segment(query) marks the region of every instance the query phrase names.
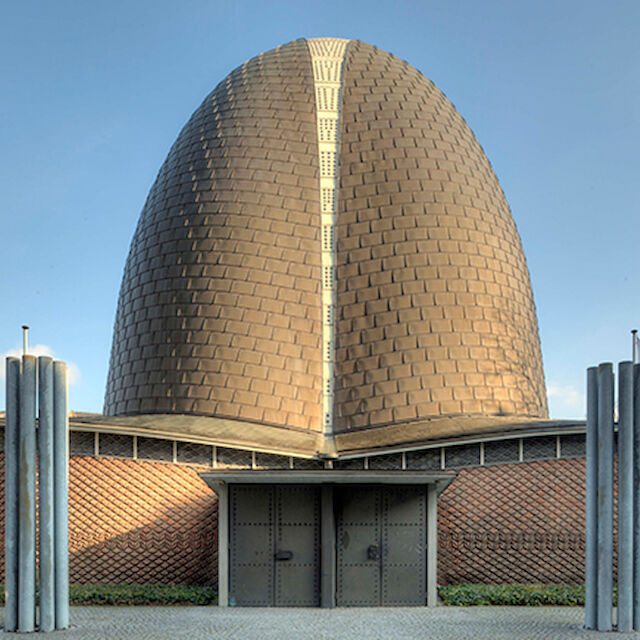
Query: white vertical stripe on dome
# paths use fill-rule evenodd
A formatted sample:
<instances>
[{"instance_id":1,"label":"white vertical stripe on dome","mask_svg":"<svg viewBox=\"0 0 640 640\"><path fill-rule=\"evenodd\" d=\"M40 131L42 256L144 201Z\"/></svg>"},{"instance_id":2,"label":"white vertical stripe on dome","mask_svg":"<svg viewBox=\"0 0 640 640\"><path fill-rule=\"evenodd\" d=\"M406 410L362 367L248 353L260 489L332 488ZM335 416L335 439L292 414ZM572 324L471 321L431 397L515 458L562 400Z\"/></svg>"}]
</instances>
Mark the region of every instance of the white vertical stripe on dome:
<instances>
[{"instance_id":1,"label":"white vertical stripe on dome","mask_svg":"<svg viewBox=\"0 0 640 640\"><path fill-rule=\"evenodd\" d=\"M323 433L329 436L333 431L335 337L336 273L336 235L335 230L337 207L337 189L340 119L342 96L343 65L348 40L323 38L307 40L312 62L317 119L318 151L320 174L320 203L322 234L322 304L323 326L323 391L322 395Z\"/></svg>"}]
</instances>

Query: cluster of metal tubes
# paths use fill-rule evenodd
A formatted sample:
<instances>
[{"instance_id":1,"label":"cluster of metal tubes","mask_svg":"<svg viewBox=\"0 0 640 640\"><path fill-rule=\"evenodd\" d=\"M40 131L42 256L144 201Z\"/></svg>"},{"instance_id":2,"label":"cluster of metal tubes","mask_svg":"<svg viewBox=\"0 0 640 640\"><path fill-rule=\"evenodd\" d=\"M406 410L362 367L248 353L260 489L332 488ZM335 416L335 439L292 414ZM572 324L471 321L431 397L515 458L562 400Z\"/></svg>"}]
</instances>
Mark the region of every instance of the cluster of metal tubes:
<instances>
[{"instance_id":1,"label":"cluster of metal tubes","mask_svg":"<svg viewBox=\"0 0 640 640\"><path fill-rule=\"evenodd\" d=\"M606 363L587 369L586 506L586 559L585 627L609 632L613 629L613 567L614 553L613 536L614 514L614 415L615 405L613 364ZM617 507L617 632L640 630L640 494L635 488L640 481L640 366L626 361L619 363L618 376Z\"/></svg>"},{"instance_id":2,"label":"cluster of metal tubes","mask_svg":"<svg viewBox=\"0 0 640 640\"><path fill-rule=\"evenodd\" d=\"M36 630L36 462L38 466L38 542L39 628L42 632L67 628L69 623L68 568L68 450L67 371L65 363L50 358L25 355L21 358L8 358L6 362L5 492L5 631L31 632ZM36 407L38 416L38 426L36 430Z\"/></svg>"}]
</instances>

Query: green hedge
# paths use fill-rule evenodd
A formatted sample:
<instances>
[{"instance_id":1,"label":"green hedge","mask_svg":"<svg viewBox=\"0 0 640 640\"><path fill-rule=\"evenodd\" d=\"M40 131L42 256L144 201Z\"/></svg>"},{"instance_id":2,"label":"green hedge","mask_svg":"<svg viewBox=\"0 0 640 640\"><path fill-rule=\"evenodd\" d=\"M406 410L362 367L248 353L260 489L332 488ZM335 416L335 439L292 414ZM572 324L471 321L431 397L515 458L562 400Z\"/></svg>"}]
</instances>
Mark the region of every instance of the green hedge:
<instances>
[{"instance_id":1,"label":"green hedge","mask_svg":"<svg viewBox=\"0 0 640 640\"><path fill-rule=\"evenodd\" d=\"M70 605L103 605L118 606L141 605L208 605L217 603L217 595L212 587L175 585L112 585L98 584L88 585L72 584L69 589ZM0 584L0 604L4 605L4 587Z\"/></svg>"},{"instance_id":2,"label":"green hedge","mask_svg":"<svg viewBox=\"0 0 640 640\"><path fill-rule=\"evenodd\" d=\"M568 606L584 606L584 585L549 585L515 584L499 585L477 584L463 584L458 585L439 586L438 590L443 603L450 606L494 605L539 606L547 605ZM93 585L70 585L70 603L74 605L102 605L119 606L142 605L211 605L217 603L217 595L212 587L173 585L113 585L95 584ZM4 605L4 587L0 584L0 604Z\"/></svg>"},{"instance_id":3,"label":"green hedge","mask_svg":"<svg viewBox=\"0 0 640 640\"><path fill-rule=\"evenodd\" d=\"M507 584L501 585L479 584L462 584L460 585L439 586L439 594L445 605L456 606L493 605L538 606L547 605L578 606L584 606L584 585Z\"/></svg>"},{"instance_id":4,"label":"green hedge","mask_svg":"<svg viewBox=\"0 0 640 640\"><path fill-rule=\"evenodd\" d=\"M109 605L116 606L139 605L205 605L214 604L216 600L216 595L213 587L174 585L70 585L70 602L74 605Z\"/></svg>"}]
</instances>

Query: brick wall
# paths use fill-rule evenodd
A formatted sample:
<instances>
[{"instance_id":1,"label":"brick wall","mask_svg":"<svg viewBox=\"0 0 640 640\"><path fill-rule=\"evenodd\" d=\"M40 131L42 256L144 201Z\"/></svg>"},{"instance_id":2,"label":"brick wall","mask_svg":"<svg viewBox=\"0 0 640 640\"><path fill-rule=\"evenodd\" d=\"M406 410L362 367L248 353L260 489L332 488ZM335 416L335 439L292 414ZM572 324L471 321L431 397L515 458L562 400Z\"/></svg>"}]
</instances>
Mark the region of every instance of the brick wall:
<instances>
[{"instance_id":1,"label":"brick wall","mask_svg":"<svg viewBox=\"0 0 640 640\"><path fill-rule=\"evenodd\" d=\"M215 496L197 474L199 469L169 464L74 456L70 460L70 494L69 511L70 545L70 583L120 583L211 584L215 581L217 564L217 504ZM4 574L4 544L2 547L1 567ZM2 482L2 508L4 512L4 482ZM2 519L2 539L4 539L4 519ZM4 479L4 455L1 472Z\"/></svg>"},{"instance_id":2,"label":"brick wall","mask_svg":"<svg viewBox=\"0 0 640 640\"><path fill-rule=\"evenodd\" d=\"M148 583L213 584L216 578L217 517L215 496L198 475L199 467L73 455L70 462L70 578L72 583ZM499 583L512 582L583 583L584 541L584 458L498 465L464 469L441 496L439 504L439 584L468 582ZM1 506L4 510L4 490L2 485ZM4 569L3 554L0 567Z\"/></svg>"},{"instance_id":3,"label":"brick wall","mask_svg":"<svg viewBox=\"0 0 640 640\"><path fill-rule=\"evenodd\" d=\"M439 565L438 580L440 584L475 583L582 583L584 578L585 459L570 459L499 465L461 470L456 480L442 493L439 502Z\"/></svg>"}]
</instances>

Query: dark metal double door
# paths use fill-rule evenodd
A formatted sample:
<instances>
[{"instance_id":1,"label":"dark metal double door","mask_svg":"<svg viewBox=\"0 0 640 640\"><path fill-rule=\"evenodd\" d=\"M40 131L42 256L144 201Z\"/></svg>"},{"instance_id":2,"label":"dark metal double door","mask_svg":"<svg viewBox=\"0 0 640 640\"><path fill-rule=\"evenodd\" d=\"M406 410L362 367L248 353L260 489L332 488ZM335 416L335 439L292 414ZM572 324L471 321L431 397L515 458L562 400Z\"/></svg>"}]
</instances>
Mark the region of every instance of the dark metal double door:
<instances>
[{"instance_id":1,"label":"dark metal double door","mask_svg":"<svg viewBox=\"0 0 640 640\"><path fill-rule=\"evenodd\" d=\"M337 606L426 605L426 491L425 487L405 486L349 486L336 491L337 541L337 585L336 602Z\"/></svg>"},{"instance_id":2,"label":"dark metal double door","mask_svg":"<svg viewBox=\"0 0 640 640\"><path fill-rule=\"evenodd\" d=\"M262 485L236 485L230 487L230 582L229 603L238 606L319 606L320 594L320 494L318 486Z\"/></svg>"}]
</instances>

